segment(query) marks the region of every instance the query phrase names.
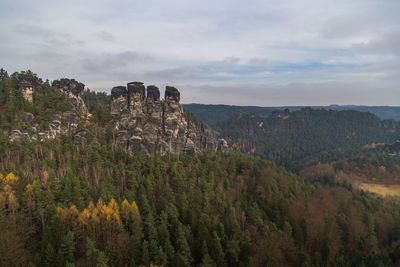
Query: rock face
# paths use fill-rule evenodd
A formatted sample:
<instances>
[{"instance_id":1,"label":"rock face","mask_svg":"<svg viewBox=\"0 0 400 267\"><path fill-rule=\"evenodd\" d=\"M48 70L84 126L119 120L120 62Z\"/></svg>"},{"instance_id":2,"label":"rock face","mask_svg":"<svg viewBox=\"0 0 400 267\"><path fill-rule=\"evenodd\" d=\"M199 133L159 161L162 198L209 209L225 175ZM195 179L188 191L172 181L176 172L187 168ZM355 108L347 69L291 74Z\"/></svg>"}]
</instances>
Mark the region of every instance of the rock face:
<instances>
[{"instance_id":1,"label":"rock face","mask_svg":"<svg viewBox=\"0 0 400 267\"><path fill-rule=\"evenodd\" d=\"M290 115L290 113L289 109L286 108L286 109L282 111L280 110L276 110L272 111L272 117L276 119L288 119Z\"/></svg>"},{"instance_id":2,"label":"rock face","mask_svg":"<svg viewBox=\"0 0 400 267\"><path fill-rule=\"evenodd\" d=\"M217 133L207 126L196 122L190 118L180 105L180 93L175 87L167 86L163 100L160 99L160 91L156 86L150 85L146 88L142 82L131 82L124 86L115 86L111 92L111 104L110 108L112 119L109 124L115 132L114 145L120 147L133 154L139 153L148 154L158 153L163 154L172 153L176 154L181 153L187 154L192 152L201 153L209 149L223 151L228 149L227 142L223 139L219 139ZM21 113L20 118L24 126L17 128L12 128L9 133L9 138L15 141L52 139L68 133L72 135L75 141L82 144L86 144L86 129L78 126L88 122L90 115L82 97L85 85L72 79L61 79L53 82L52 85L62 91L71 101L72 109L62 114L55 114L46 131L39 131L39 126L34 121L34 115L30 113Z\"/></svg>"},{"instance_id":3,"label":"rock face","mask_svg":"<svg viewBox=\"0 0 400 267\"><path fill-rule=\"evenodd\" d=\"M87 121L90 115L84 102L81 97L84 89L84 85L72 79L63 79L54 81L52 85L65 93L67 97L71 99L72 109L61 114L55 114L46 131L39 131L39 125L34 122L34 115L26 112L20 115L20 120L25 123L25 127L11 128L9 135L10 140L15 140L21 142L24 140L34 140L53 139L67 133L71 134L79 143L83 143L86 132L84 129L79 129L78 126L79 122L83 121Z\"/></svg>"},{"instance_id":4,"label":"rock face","mask_svg":"<svg viewBox=\"0 0 400 267\"><path fill-rule=\"evenodd\" d=\"M22 94L25 99L30 102L33 102L33 92L34 88L42 84L43 83L41 79L39 78L34 74L30 72L28 72L23 74L19 75L18 79L18 83L17 85L20 90L22 90Z\"/></svg>"},{"instance_id":5,"label":"rock face","mask_svg":"<svg viewBox=\"0 0 400 267\"><path fill-rule=\"evenodd\" d=\"M127 83L127 87L121 86L114 87L111 93L112 97L111 112L113 116L114 128L117 132L115 143L133 154L140 152L146 154L159 153L163 154L172 153L188 153L192 152L200 153L209 149L225 151L228 147L226 141L217 139L217 134L205 125L194 123L187 115L179 104L180 98L180 93L176 88L169 86L166 87L164 100L160 101L160 90L155 86L151 85L147 86L147 95L145 92L145 86L140 82Z\"/></svg>"},{"instance_id":6,"label":"rock face","mask_svg":"<svg viewBox=\"0 0 400 267\"><path fill-rule=\"evenodd\" d=\"M53 81L52 86L56 87L57 88L63 92L72 100L71 102L73 106L73 109L77 115L81 118L79 119L84 120L88 119L89 113L87 108L82 98L81 97L84 91L85 84L78 82L73 79L64 79L66 78L58 80Z\"/></svg>"}]
</instances>

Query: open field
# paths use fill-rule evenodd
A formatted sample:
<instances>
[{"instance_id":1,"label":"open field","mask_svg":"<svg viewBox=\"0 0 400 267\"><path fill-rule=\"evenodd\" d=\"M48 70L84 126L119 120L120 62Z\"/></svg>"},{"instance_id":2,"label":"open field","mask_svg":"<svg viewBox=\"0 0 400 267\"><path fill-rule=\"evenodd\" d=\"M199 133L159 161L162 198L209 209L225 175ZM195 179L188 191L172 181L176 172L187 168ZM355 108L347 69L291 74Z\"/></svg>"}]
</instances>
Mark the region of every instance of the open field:
<instances>
[{"instance_id":1,"label":"open field","mask_svg":"<svg viewBox=\"0 0 400 267\"><path fill-rule=\"evenodd\" d=\"M364 183L360 183L359 186L359 188L365 191L371 192L384 197L400 197L400 185L388 185L374 184Z\"/></svg>"}]
</instances>

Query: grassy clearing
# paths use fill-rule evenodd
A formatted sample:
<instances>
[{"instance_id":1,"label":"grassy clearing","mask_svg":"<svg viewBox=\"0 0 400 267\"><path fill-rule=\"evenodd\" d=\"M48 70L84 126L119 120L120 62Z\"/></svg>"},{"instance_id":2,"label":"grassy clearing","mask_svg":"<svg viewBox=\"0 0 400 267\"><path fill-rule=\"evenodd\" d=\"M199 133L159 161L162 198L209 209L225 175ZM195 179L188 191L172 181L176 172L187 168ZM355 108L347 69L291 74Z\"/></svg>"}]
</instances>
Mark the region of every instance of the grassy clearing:
<instances>
[{"instance_id":1,"label":"grassy clearing","mask_svg":"<svg viewBox=\"0 0 400 267\"><path fill-rule=\"evenodd\" d=\"M359 186L359 188L365 191L371 192L384 197L400 197L400 185L388 185L374 184L364 183L360 183Z\"/></svg>"}]
</instances>

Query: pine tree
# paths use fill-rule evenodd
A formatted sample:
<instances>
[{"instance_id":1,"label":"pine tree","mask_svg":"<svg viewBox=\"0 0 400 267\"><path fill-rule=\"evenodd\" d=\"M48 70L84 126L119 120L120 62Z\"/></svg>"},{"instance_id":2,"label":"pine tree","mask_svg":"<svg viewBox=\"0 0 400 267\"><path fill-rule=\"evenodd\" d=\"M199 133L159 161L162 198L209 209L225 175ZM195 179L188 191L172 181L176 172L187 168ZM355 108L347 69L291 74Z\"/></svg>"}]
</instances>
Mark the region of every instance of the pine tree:
<instances>
[{"instance_id":1,"label":"pine tree","mask_svg":"<svg viewBox=\"0 0 400 267\"><path fill-rule=\"evenodd\" d=\"M54 248L51 243L47 243L47 246L44 252L43 259L43 266L55 266L56 260L56 254Z\"/></svg>"},{"instance_id":2,"label":"pine tree","mask_svg":"<svg viewBox=\"0 0 400 267\"><path fill-rule=\"evenodd\" d=\"M66 262L70 262L70 263L74 262L75 256L74 258L75 246L75 240L74 234L72 231L68 231L68 233L63 237L62 242L60 246L62 255L63 255Z\"/></svg>"},{"instance_id":3,"label":"pine tree","mask_svg":"<svg viewBox=\"0 0 400 267\"><path fill-rule=\"evenodd\" d=\"M216 263L213 261L209 254L205 254L202 258L201 265L199 266L204 267L217 267Z\"/></svg>"},{"instance_id":4,"label":"pine tree","mask_svg":"<svg viewBox=\"0 0 400 267\"><path fill-rule=\"evenodd\" d=\"M149 267L150 265L150 261L149 248L148 248L149 246L147 241L145 239L143 242L142 249L142 253L141 262L144 266Z\"/></svg>"},{"instance_id":5,"label":"pine tree","mask_svg":"<svg viewBox=\"0 0 400 267\"><path fill-rule=\"evenodd\" d=\"M221 241L217 233L214 230L211 246L211 255L212 259L216 262L218 266L226 266L225 253L224 253L221 245Z\"/></svg>"}]
</instances>

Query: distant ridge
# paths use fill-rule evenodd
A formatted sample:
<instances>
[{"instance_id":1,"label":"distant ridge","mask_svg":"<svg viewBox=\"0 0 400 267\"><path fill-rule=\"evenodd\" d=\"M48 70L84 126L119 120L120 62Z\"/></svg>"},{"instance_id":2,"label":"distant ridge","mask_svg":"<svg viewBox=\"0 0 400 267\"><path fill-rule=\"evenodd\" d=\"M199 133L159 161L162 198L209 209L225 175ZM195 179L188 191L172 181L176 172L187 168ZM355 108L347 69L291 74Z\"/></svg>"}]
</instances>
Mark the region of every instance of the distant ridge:
<instances>
[{"instance_id":1,"label":"distant ridge","mask_svg":"<svg viewBox=\"0 0 400 267\"><path fill-rule=\"evenodd\" d=\"M214 125L218 122L226 120L239 113L246 113L261 116L270 116L274 110L282 110L289 109L289 111L297 111L307 106L289 106L271 107L249 106L221 105L198 104L192 103L194 104L181 104L185 109L195 114L199 120L210 125ZM400 106L376 106L354 105L337 105L333 104L328 106L310 106L314 109L321 109L342 111L343 110L352 110L364 112L369 112L377 116L382 119L393 119L400 122Z\"/></svg>"}]
</instances>

